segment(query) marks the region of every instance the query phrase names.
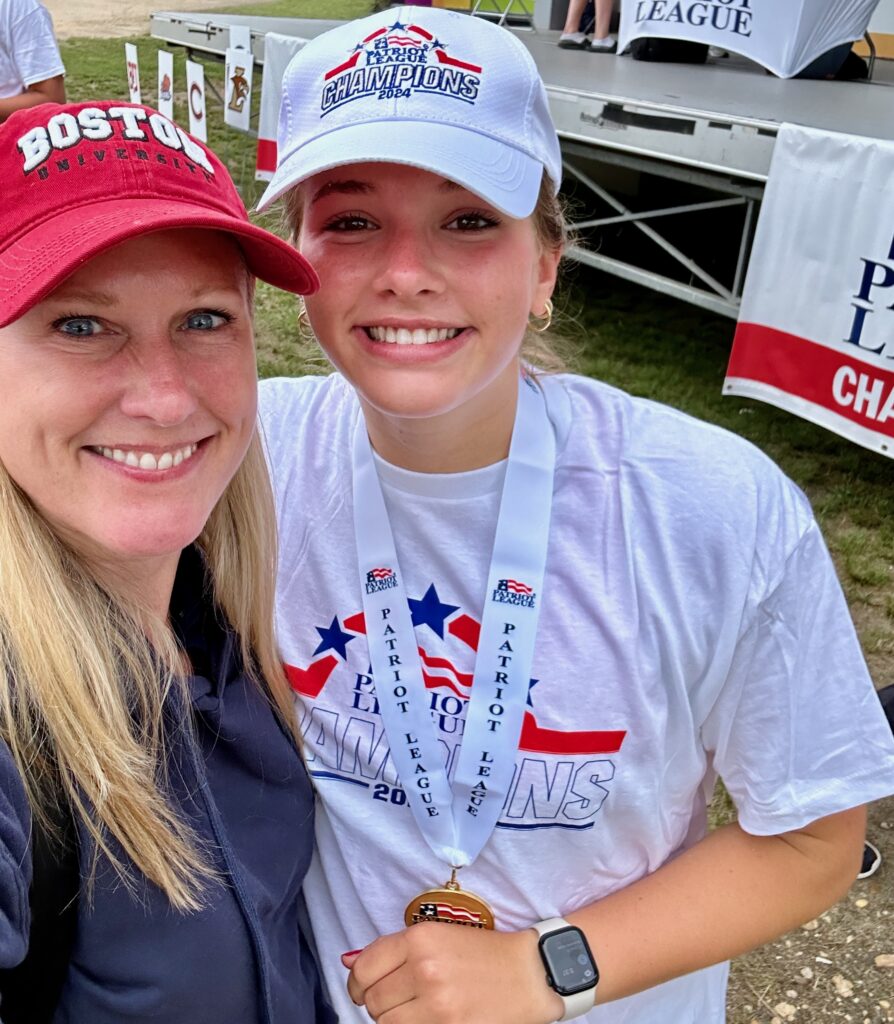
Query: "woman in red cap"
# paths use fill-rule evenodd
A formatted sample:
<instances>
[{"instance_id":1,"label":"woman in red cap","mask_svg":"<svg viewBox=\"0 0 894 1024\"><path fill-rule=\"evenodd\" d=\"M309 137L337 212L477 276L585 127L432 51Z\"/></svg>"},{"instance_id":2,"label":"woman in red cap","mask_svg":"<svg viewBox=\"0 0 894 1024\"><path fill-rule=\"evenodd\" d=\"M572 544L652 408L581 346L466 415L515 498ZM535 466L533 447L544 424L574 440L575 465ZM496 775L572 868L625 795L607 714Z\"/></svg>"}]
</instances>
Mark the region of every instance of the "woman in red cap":
<instances>
[{"instance_id":1,"label":"woman in red cap","mask_svg":"<svg viewBox=\"0 0 894 1024\"><path fill-rule=\"evenodd\" d=\"M354 1024L538 1024L577 1016L589 1024L720 1024L725 1018L727 959L817 915L842 894L858 872L865 802L894 791L894 751L819 530L805 497L763 454L733 435L582 376L545 373L537 332L545 328L565 234L557 193L563 164L542 81L520 37L475 17L405 6L333 29L304 45L284 74L276 172L264 202L283 196L298 246L319 273L321 289L305 301L310 325L338 373L326 378L263 382L260 405L280 511L279 637L301 705L305 750L318 787L317 846L306 890L321 961L340 1020ZM718 772L736 803L739 821L706 835L706 800Z\"/></svg>"},{"instance_id":2,"label":"woman in red cap","mask_svg":"<svg viewBox=\"0 0 894 1024\"><path fill-rule=\"evenodd\" d=\"M311 856L313 799L296 738L290 697L272 636L274 533L268 479L257 435L252 296L255 276L292 291L310 293L317 281L303 257L250 222L226 170L209 150L161 115L138 105L98 103L40 107L16 113L0 129L0 380L0 758L0 1014L4 1022L291 1024L329 1020L302 917L301 884Z\"/></svg>"}]
</instances>

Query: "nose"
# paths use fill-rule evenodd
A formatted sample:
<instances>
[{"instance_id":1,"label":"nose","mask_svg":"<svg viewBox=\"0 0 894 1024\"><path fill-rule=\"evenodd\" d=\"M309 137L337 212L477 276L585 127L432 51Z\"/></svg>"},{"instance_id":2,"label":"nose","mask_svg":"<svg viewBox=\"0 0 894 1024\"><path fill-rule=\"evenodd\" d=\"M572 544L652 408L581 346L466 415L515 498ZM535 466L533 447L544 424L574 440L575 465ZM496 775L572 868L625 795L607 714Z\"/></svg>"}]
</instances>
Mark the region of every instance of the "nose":
<instances>
[{"instance_id":1,"label":"nose","mask_svg":"<svg viewBox=\"0 0 894 1024\"><path fill-rule=\"evenodd\" d=\"M157 336L142 343L132 346L123 389L121 408L125 415L137 419L147 419L160 426L178 426L197 410L199 404L196 389L196 382L189 371L188 354L177 347L167 335L160 332Z\"/></svg>"},{"instance_id":2,"label":"nose","mask_svg":"<svg viewBox=\"0 0 894 1024\"><path fill-rule=\"evenodd\" d=\"M438 293L444 289L443 261L438 260L431 240L425 232L411 227L392 230L385 246L382 265L375 284L380 291L403 297Z\"/></svg>"}]
</instances>

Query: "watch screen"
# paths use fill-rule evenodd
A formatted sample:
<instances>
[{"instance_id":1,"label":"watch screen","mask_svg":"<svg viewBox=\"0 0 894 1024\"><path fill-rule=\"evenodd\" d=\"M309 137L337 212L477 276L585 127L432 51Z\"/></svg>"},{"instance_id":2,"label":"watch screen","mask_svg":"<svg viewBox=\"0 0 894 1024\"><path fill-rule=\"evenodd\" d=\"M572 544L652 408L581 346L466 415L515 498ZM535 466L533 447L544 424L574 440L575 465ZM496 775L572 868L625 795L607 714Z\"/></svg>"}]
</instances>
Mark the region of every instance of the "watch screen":
<instances>
[{"instance_id":1,"label":"watch screen","mask_svg":"<svg viewBox=\"0 0 894 1024\"><path fill-rule=\"evenodd\" d=\"M541 941L544 957L555 988L561 995L570 995L593 987L598 981L598 974L593 958L581 932L574 927L545 936Z\"/></svg>"}]
</instances>

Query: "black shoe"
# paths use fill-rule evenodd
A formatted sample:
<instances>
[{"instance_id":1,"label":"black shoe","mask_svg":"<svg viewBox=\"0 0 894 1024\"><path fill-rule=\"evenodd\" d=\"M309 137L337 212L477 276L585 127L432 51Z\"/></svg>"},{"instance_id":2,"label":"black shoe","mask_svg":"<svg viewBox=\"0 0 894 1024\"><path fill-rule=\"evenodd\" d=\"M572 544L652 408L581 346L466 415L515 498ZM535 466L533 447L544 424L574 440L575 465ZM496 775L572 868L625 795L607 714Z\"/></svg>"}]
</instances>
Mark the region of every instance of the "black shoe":
<instances>
[{"instance_id":1,"label":"black shoe","mask_svg":"<svg viewBox=\"0 0 894 1024\"><path fill-rule=\"evenodd\" d=\"M857 876L858 879L865 879L871 877L879 868L882 862L881 854L877 848L870 841L865 841L862 860L861 869Z\"/></svg>"}]
</instances>

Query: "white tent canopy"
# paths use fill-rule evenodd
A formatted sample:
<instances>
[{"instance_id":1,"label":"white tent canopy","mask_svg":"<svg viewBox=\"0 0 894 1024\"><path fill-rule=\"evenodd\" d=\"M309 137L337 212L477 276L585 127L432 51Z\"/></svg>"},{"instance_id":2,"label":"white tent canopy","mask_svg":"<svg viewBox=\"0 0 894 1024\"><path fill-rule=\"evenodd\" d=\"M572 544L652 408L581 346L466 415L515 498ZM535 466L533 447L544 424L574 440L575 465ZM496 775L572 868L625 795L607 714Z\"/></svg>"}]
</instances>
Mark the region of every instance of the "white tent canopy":
<instances>
[{"instance_id":1,"label":"white tent canopy","mask_svg":"<svg viewBox=\"0 0 894 1024\"><path fill-rule=\"evenodd\" d=\"M739 53L759 63L781 77L792 77L833 47L859 39L864 35L879 0L625 0L621 8L620 50L638 37L658 37L695 41Z\"/></svg>"}]
</instances>

